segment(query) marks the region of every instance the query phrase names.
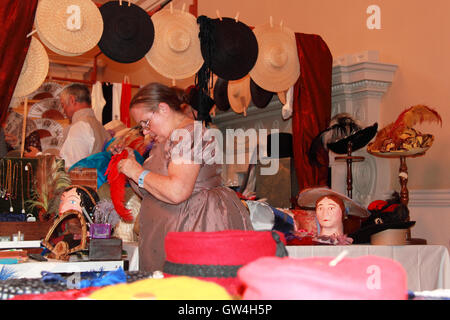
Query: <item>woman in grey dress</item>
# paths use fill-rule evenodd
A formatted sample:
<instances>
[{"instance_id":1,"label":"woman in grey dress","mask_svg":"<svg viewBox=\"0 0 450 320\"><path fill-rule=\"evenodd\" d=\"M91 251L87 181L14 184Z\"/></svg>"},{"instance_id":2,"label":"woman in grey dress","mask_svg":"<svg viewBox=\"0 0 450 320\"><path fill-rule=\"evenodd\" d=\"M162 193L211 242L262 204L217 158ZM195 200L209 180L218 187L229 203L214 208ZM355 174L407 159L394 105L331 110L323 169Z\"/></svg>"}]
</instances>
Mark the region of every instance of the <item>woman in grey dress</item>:
<instances>
[{"instance_id":1,"label":"woman in grey dress","mask_svg":"<svg viewBox=\"0 0 450 320\"><path fill-rule=\"evenodd\" d=\"M130 105L130 113L136 122L141 125L144 135L151 134L155 141L149 157L142 166L135 160L133 152L129 152L129 157L118 162L118 170L127 176L134 190L142 197L141 210L139 216L139 256L140 270L147 271L162 270L165 261L164 240L168 231L196 231L253 230L248 212L233 190L223 186L220 174L220 164L208 162L204 155L213 156L217 141L208 137L208 130L200 122L196 122L183 111L183 100L180 89L170 88L161 84L151 83L140 89L132 99ZM194 157L194 152L197 156L203 154L202 161Z\"/></svg>"}]
</instances>

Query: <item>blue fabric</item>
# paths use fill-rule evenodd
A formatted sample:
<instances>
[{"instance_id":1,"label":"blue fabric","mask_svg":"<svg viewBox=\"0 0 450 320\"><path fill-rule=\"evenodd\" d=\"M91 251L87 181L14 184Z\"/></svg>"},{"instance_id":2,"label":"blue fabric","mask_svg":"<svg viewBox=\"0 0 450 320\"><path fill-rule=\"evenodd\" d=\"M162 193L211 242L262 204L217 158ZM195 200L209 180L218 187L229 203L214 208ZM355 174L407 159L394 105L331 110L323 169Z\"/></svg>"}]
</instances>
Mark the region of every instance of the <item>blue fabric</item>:
<instances>
[{"instance_id":1,"label":"blue fabric","mask_svg":"<svg viewBox=\"0 0 450 320\"><path fill-rule=\"evenodd\" d=\"M272 230L280 231L286 235L287 234L294 230L294 221L292 217L285 213L275 208L271 207L270 207L272 210L274 214L275 218L275 222L273 227Z\"/></svg>"},{"instance_id":2,"label":"blue fabric","mask_svg":"<svg viewBox=\"0 0 450 320\"><path fill-rule=\"evenodd\" d=\"M103 151L92 155L80 160L70 167L69 172L75 168L97 168L97 189L99 189L103 184L107 182L107 178L105 174L112 156L112 152L105 151L108 147L116 138L112 138L109 142L105 144ZM134 154L136 159L138 163L142 164L144 162L144 158L134 149Z\"/></svg>"},{"instance_id":3,"label":"blue fabric","mask_svg":"<svg viewBox=\"0 0 450 320\"><path fill-rule=\"evenodd\" d=\"M124 271L120 266L116 271L111 271L107 273L102 277L91 280L82 280L80 284L80 288L95 287L124 283L127 281L127 277Z\"/></svg>"}]
</instances>

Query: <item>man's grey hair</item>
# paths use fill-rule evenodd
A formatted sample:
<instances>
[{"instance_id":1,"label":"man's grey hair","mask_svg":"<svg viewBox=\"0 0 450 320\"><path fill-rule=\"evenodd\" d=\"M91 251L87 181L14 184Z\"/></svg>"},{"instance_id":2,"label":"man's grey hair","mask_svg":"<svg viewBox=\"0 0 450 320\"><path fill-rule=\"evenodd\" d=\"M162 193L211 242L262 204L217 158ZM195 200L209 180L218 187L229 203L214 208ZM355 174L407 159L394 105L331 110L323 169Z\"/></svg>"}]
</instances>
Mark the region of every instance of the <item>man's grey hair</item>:
<instances>
[{"instance_id":1,"label":"man's grey hair","mask_svg":"<svg viewBox=\"0 0 450 320\"><path fill-rule=\"evenodd\" d=\"M79 103L86 103L90 105L91 105L91 94L87 86L83 84L78 83L73 83L64 87L60 94L65 100L67 96L68 95L72 95L75 97L75 101Z\"/></svg>"}]
</instances>

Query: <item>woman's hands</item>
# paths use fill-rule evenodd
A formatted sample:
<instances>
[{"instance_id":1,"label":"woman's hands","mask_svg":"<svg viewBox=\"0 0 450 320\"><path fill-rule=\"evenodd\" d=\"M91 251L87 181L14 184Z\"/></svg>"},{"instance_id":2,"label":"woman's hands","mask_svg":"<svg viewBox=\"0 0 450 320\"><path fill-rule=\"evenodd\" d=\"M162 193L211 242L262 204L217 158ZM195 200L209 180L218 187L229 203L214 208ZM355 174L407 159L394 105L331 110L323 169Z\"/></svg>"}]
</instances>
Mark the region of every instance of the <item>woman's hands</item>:
<instances>
[{"instance_id":1,"label":"woman's hands","mask_svg":"<svg viewBox=\"0 0 450 320\"><path fill-rule=\"evenodd\" d=\"M118 169L119 171L135 181L138 181L139 176L141 173L143 169L141 165L137 162L134 154L134 150L130 148L123 149L128 151L128 157L129 158L120 160L118 164Z\"/></svg>"}]
</instances>

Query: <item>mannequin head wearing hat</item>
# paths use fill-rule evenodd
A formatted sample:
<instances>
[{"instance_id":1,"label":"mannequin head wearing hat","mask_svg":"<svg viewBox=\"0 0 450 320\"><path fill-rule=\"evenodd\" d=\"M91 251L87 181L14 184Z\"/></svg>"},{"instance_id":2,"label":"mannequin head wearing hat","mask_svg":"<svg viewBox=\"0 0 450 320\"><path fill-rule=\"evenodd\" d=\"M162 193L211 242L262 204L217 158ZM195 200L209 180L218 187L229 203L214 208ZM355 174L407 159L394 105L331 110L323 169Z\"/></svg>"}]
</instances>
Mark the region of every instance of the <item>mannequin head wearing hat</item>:
<instances>
[{"instance_id":1,"label":"mannequin head wearing hat","mask_svg":"<svg viewBox=\"0 0 450 320\"><path fill-rule=\"evenodd\" d=\"M60 94L60 101L66 115L72 121L73 114L77 111L86 108L91 108L91 95L89 90L86 86L82 84L76 83L69 85L62 90Z\"/></svg>"},{"instance_id":2,"label":"mannequin head wearing hat","mask_svg":"<svg viewBox=\"0 0 450 320\"><path fill-rule=\"evenodd\" d=\"M150 83L140 89L136 95L132 99L130 103L130 113L136 122L142 126L144 136L150 134L157 141L163 141L169 138L174 130L194 120L184 112L187 102L187 98L183 90L177 88L173 88L157 83Z\"/></svg>"},{"instance_id":3,"label":"mannequin head wearing hat","mask_svg":"<svg viewBox=\"0 0 450 320\"><path fill-rule=\"evenodd\" d=\"M330 236L333 235L339 236L344 234L343 231L343 221L345 217L345 205L343 200L336 196L331 194L329 195L325 195L319 198L316 202L316 214L320 227L320 235Z\"/></svg>"}]
</instances>

